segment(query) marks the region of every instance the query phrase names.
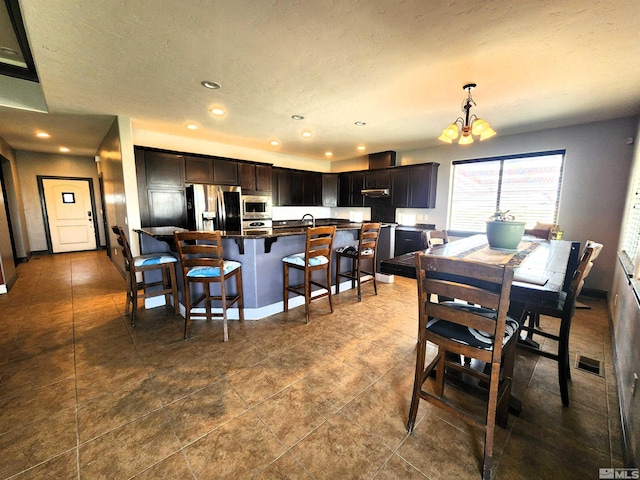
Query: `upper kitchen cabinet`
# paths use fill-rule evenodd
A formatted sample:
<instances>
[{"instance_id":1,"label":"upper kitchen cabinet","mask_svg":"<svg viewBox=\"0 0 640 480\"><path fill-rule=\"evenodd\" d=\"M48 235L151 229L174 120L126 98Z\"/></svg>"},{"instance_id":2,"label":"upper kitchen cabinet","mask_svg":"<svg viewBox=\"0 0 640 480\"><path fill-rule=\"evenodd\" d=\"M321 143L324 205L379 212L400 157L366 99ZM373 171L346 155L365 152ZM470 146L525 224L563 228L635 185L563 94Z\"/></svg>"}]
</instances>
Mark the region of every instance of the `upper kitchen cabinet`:
<instances>
[{"instance_id":1,"label":"upper kitchen cabinet","mask_svg":"<svg viewBox=\"0 0 640 480\"><path fill-rule=\"evenodd\" d=\"M291 171L286 169L274 167L272 170L272 204L275 206L286 206L291 205Z\"/></svg>"},{"instance_id":2,"label":"upper kitchen cabinet","mask_svg":"<svg viewBox=\"0 0 640 480\"><path fill-rule=\"evenodd\" d=\"M238 185L238 162L230 159L221 158L217 157L213 157L213 183L223 185Z\"/></svg>"},{"instance_id":3,"label":"upper kitchen cabinet","mask_svg":"<svg viewBox=\"0 0 640 480\"><path fill-rule=\"evenodd\" d=\"M273 205L278 206L320 206L322 199L322 177L321 173L306 171L274 167L272 170L272 195Z\"/></svg>"},{"instance_id":4,"label":"upper kitchen cabinet","mask_svg":"<svg viewBox=\"0 0 640 480\"><path fill-rule=\"evenodd\" d=\"M265 164L257 164L240 162L237 164L238 170L238 176L243 193L272 192L272 166Z\"/></svg>"},{"instance_id":5,"label":"upper kitchen cabinet","mask_svg":"<svg viewBox=\"0 0 640 480\"><path fill-rule=\"evenodd\" d=\"M142 227L163 226L169 226L186 227L186 206L184 178L185 166L184 156L180 155L135 148L139 204Z\"/></svg>"},{"instance_id":6,"label":"upper kitchen cabinet","mask_svg":"<svg viewBox=\"0 0 640 480\"><path fill-rule=\"evenodd\" d=\"M339 186L338 205L341 207L360 207L364 206L364 197L361 192L365 184L365 171L358 171L356 172L349 172L341 173L339 179Z\"/></svg>"},{"instance_id":7,"label":"upper kitchen cabinet","mask_svg":"<svg viewBox=\"0 0 640 480\"><path fill-rule=\"evenodd\" d=\"M189 183L213 183L213 162L211 158L185 156L185 180Z\"/></svg>"},{"instance_id":8,"label":"upper kitchen cabinet","mask_svg":"<svg viewBox=\"0 0 640 480\"><path fill-rule=\"evenodd\" d=\"M382 189L390 187L390 173L389 169L381 169L377 170L371 170L365 171L365 189Z\"/></svg>"},{"instance_id":9,"label":"upper kitchen cabinet","mask_svg":"<svg viewBox=\"0 0 640 480\"><path fill-rule=\"evenodd\" d=\"M390 170L391 190L391 199L393 207L416 208L434 208L436 200L437 174L439 164L435 163L428 163L402 167L397 167Z\"/></svg>"},{"instance_id":10,"label":"upper kitchen cabinet","mask_svg":"<svg viewBox=\"0 0 640 480\"><path fill-rule=\"evenodd\" d=\"M322 174L322 206L327 207L338 207L338 194L339 174Z\"/></svg>"},{"instance_id":11,"label":"upper kitchen cabinet","mask_svg":"<svg viewBox=\"0 0 640 480\"><path fill-rule=\"evenodd\" d=\"M181 155L145 150L136 150L136 164L139 168L139 172L144 176L145 185L152 187L184 187L184 157Z\"/></svg>"},{"instance_id":12,"label":"upper kitchen cabinet","mask_svg":"<svg viewBox=\"0 0 640 480\"><path fill-rule=\"evenodd\" d=\"M215 157L205 157L185 156L185 180L189 183L202 183L226 185L238 185L238 162L230 159Z\"/></svg>"}]
</instances>

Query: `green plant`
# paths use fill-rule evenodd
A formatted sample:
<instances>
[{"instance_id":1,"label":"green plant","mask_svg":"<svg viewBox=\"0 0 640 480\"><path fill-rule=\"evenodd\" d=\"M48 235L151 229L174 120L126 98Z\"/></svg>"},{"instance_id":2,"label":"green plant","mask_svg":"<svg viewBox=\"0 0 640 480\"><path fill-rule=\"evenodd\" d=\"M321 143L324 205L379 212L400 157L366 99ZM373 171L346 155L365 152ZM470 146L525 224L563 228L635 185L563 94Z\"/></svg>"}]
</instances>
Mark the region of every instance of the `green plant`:
<instances>
[{"instance_id":1,"label":"green plant","mask_svg":"<svg viewBox=\"0 0 640 480\"><path fill-rule=\"evenodd\" d=\"M516 216L509 214L509 210L502 212L499 210L493 214L490 218L491 221L497 221L499 222L514 221Z\"/></svg>"}]
</instances>

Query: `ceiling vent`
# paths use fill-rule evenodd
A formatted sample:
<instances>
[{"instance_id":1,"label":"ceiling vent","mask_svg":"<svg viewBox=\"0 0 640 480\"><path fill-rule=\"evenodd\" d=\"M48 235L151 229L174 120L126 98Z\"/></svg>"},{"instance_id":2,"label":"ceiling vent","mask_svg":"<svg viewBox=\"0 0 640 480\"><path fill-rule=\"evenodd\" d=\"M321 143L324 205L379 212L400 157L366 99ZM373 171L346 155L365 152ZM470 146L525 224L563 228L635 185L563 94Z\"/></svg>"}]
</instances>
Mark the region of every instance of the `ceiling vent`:
<instances>
[{"instance_id":1,"label":"ceiling vent","mask_svg":"<svg viewBox=\"0 0 640 480\"><path fill-rule=\"evenodd\" d=\"M385 151L381 152L369 154L369 169L378 169L396 166L396 151Z\"/></svg>"}]
</instances>

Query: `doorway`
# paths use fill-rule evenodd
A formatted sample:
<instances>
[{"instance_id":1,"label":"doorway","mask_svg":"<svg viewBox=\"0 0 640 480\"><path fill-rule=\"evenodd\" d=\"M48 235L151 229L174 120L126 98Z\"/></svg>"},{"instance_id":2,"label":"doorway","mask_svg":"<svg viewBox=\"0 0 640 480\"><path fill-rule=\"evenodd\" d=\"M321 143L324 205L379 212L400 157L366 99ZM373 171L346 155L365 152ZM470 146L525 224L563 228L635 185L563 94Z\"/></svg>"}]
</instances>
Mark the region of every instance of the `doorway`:
<instances>
[{"instance_id":1,"label":"doorway","mask_svg":"<svg viewBox=\"0 0 640 480\"><path fill-rule=\"evenodd\" d=\"M58 253L89 250L96 250L98 242L95 220L95 210L92 179L86 178L43 177L38 175L38 180L48 246L51 253Z\"/></svg>"}]
</instances>

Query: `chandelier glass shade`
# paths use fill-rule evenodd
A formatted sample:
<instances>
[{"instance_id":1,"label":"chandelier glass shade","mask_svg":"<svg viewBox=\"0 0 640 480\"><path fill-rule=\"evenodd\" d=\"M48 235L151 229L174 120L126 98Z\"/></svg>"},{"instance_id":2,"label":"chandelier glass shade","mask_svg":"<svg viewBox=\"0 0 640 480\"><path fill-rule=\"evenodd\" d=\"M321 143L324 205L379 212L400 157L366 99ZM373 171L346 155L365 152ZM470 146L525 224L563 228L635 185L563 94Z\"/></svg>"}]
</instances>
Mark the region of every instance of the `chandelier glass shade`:
<instances>
[{"instance_id":1,"label":"chandelier glass shade","mask_svg":"<svg viewBox=\"0 0 640 480\"><path fill-rule=\"evenodd\" d=\"M463 146L474 142L474 136L479 138L480 141L493 137L496 133L487 122L470 113L471 108L476 105L471 95L471 90L477 86L474 83L463 86L463 90L467 91L468 97L463 101L462 108L465 117L459 117L450 125L445 128L438 139L447 143L452 143L455 141Z\"/></svg>"}]
</instances>

